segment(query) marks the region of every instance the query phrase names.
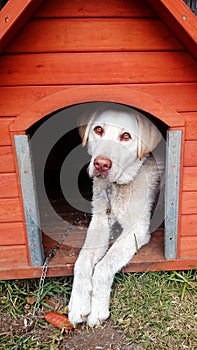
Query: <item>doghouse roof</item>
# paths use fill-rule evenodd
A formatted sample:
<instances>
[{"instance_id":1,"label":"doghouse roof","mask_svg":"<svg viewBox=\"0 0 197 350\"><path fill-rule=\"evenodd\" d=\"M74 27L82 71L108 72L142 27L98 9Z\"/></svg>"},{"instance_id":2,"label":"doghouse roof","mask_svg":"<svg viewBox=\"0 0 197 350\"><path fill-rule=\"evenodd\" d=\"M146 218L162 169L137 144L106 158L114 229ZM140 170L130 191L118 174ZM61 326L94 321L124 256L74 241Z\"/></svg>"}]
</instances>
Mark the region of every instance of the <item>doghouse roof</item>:
<instances>
[{"instance_id":1,"label":"doghouse roof","mask_svg":"<svg viewBox=\"0 0 197 350\"><path fill-rule=\"evenodd\" d=\"M196 17L192 12L182 0L146 0L149 4L162 20L171 30L176 36L183 44L193 57L197 58L197 34ZM11 41L17 34L33 14L45 0L9 0L5 6L0 13L0 51L1 53Z\"/></svg>"}]
</instances>

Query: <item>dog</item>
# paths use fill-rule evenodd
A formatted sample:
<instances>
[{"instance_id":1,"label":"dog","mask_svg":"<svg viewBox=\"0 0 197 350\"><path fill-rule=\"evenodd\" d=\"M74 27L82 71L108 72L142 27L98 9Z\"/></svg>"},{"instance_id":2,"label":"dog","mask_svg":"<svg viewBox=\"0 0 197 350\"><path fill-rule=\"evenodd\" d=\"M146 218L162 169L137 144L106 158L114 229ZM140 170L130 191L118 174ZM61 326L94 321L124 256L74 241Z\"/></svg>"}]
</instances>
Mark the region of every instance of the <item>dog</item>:
<instances>
[{"instance_id":1,"label":"dog","mask_svg":"<svg viewBox=\"0 0 197 350\"><path fill-rule=\"evenodd\" d=\"M140 247L148 243L150 238L150 225L154 203L162 186L162 178L164 170L164 161L157 150L162 139L161 133L151 121L141 113L131 108L122 106L100 109L93 113L86 124L79 127L79 133L82 139L82 145L87 146L91 159L88 170L89 174L93 181L92 218L87 233L86 239L74 267L74 281L69 306L69 320L74 325L86 321L88 325L92 327L98 325L109 317L109 305L111 288L115 274L128 264ZM122 232L110 247L109 246L111 228L116 221L121 225Z\"/></svg>"}]
</instances>

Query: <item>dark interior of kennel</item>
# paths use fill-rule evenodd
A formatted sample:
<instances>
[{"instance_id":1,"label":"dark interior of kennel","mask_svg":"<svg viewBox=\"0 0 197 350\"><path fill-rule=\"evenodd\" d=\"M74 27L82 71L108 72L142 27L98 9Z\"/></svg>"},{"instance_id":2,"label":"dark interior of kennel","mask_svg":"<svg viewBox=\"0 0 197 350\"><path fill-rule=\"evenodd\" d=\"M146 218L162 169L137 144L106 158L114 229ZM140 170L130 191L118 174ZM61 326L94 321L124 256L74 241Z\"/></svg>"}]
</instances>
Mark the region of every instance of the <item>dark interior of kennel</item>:
<instances>
[{"instance_id":1,"label":"dark interior of kennel","mask_svg":"<svg viewBox=\"0 0 197 350\"><path fill-rule=\"evenodd\" d=\"M44 252L46 256L61 238L63 234L70 224L77 218L88 212L77 209L67 201L61 188L60 175L63 162L73 149L81 144L81 139L78 132L78 125L79 115L90 113L102 104L102 102L97 103L88 103L75 105L47 116L42 119L27 130L30 140L33 166L35 179L35 183L41 227ZM46 133L40 140L40 144L35 144L34 140L34 136L41 126L51 118L57 119L59 113L65 113L65 118L73 118L75 127L67 132L65 127L65 132L57 141L50 150L44 168L44 184L47 197L47 201L43 198L42 191L40 187L39 159L43 149L44 144L48 142ZM66 237L60 249L52 261L52 265L62 265L74 262L85 239L86 233L90 218L87 217L79 221L79 222ZM162 223L160 228L152 234L151 242L141 249L132 260L133 264L148 261L159 261L164 258L164 228ZM87 173L88 161L81 169L78 175L78 184L80 195L91 203L92 191L92 182ZM155 123L165 138L166 134L167 126L158 119L148 114L143 112L144 114ZM48 200L53 210L54 215L48 212L48 207L47 202ZM115 240L119 233L117 228ZM63 220L56 220L57 216ZM113 240L109 243L112 244Z\"/></svg>"}]
</instances>

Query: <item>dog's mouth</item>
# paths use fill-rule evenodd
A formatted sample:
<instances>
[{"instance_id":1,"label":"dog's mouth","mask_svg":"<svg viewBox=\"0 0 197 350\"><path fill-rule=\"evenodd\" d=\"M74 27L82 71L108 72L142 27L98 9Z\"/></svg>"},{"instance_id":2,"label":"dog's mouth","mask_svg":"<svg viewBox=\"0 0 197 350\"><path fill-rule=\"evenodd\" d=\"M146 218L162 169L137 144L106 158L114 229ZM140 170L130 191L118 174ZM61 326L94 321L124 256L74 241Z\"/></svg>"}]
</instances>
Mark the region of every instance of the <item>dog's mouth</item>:
<instances>
[{"instance_id":1,"label":"dog's mouth","mask_svg":"<svg viewBox=\"0 0 197 350\"><path fill-rule=\"evenodd\" d=\"M94 169L93 173L93 177L97 177L106 178L109 176L109 171L101 171Z\"/></svg>"}]
</instances>

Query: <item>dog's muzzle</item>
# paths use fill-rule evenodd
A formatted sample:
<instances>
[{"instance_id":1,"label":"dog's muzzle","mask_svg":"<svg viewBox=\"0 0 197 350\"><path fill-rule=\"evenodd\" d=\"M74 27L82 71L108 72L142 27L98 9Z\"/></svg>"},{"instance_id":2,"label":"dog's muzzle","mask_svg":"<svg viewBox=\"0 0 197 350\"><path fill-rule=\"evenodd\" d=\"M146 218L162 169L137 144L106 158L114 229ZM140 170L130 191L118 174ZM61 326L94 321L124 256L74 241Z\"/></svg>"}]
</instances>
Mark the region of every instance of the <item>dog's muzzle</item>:
<instances>
[{"instance_id":1,"label":"dog's muzzle","mask_svg":"<svg viewBox=\"0 0 197 350\"><path fill-rule=\"evenodd\" d=\"M112 166L112 162L109 158L102 156L97 156L94 161L94 165L93 176L101 176L101 177L105 178L107 177Z\"/></svg>"}]
</instances>

